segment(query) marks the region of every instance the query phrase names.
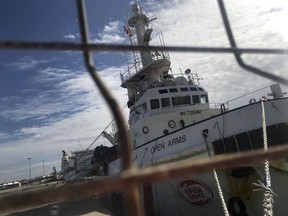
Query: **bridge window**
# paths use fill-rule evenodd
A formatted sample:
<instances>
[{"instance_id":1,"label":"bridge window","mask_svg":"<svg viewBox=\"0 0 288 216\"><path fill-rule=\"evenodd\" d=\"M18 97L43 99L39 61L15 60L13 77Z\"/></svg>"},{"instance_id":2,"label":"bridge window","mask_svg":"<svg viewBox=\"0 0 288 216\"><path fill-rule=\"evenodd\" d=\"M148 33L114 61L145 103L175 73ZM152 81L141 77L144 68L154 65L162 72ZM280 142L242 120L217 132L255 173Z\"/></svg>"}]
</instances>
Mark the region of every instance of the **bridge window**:
<instances>
[{"instance_id":1,"label":"bridge window","mask_svg":"<svg viewBox=\"0 0 288 216\"><path fill-rule=\"evenodd\" d=\"M189 105L191 104L191 100L190 96L183 96L181 97L172 97L172 105Z\"/></svg>"},{"instance_id":2,"label":"bridge window","mask_svg":"<svg viewBox=\"0 0 288 216\"><path fill-rule=\"evenodd\" d=\"M189 87L190 91L198 91L196 87Z\"/></svg>"},{"instance_id":3,"label":"bridge window","mask_svg":"<svg viewBox=\"0 0 288 216\"><path fill-rule=\"evenodd\" d=\"M200 97L201 101L201 103L208 103L208 97L205 93L205 95L201 95Z\"/></svg>"},{"instance_id":4,"label":"bridge window","mask_svg":"<svg viewBox=\"0 0 288 216\"><path fill-rule=\"evenodd\" d=\"M161 98L161 103L162 107L170 107L171 106L170 102L170 98Z\"/></svg>"},{"instance_id":5,"label":"bridge window","mask_svg":"<svg viewBox=\"0 0 288 216\"><path fill-rule=\"evenodd\" d=\"M200 91L204 91L204 89L200 87L198 87L199 92Z\"/></svg>"},{"instance_id":6,"label":"bridge window","mask_svg":"<svg viewBox=\"0 0 288 216\"><path fill-rule=\"evenodd\" d=\"M163 94L168 93L168 90L166 89L162 89L158 91L160 92L158 93Z\"/></svg>"},{"instance_id":7,"label":"bridge window","mask_svg":"<svg viewBox=\"0 0 288 216\"><path fill-rule=\"evenodd\" d=\"M178 89L176 88L170 88L169 90L171 93L176 92L178 92Z\"/></svg>"},{"instance_id":8,"label":"bridge window","mask_svg":"<svg viewBox=\"0 0 288 216\"><path fill-rule=\"evenodd\" d=\"M193 104L199 104L200 103L200 99L199 95L193 95L192 98Z\"/></svg>"},{"instance_id":9,"label":"bridge window","mask_svg":"<svg viewBox=\"0 0 288 216\"><path fill-rule=\"evenodd\" d=\"M159 99L151 99L150 101L151 109L155 109L160 108L160 106Z\"/></svg>"},{"instance_id":10,"label":"bridge window","mask_svg":"<svg viewBox=\"0 0 288 216\"><path fill-rule=\"evenodd\" d=\"M186 87L184 88L180 88L181 91L188 91L190 90Z\"/></svg>"}]
</instances>

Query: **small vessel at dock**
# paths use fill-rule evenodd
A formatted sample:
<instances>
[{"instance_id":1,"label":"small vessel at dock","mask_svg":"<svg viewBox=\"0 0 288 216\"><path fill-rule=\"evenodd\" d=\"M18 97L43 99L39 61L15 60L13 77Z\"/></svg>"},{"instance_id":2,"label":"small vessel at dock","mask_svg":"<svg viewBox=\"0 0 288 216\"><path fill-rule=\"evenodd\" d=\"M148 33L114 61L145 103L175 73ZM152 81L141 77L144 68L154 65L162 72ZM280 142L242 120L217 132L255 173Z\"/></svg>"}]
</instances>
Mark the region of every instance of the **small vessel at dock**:
<instances>
[{"instance_id":1,"label":"small vessel at dock","mask_svg":"<svg viewBox=\"0 0 288 216\"><path fill-rule=\"evenodd\" d=\"M90 163L94 152L94 148L90 150L84 150L72 151L70 154L65 152L64 150L62 151L61 170L64 182L65 181L74 181L83 177L87 176L91 171L91 165Z\"/></svg>"}]
</instances>

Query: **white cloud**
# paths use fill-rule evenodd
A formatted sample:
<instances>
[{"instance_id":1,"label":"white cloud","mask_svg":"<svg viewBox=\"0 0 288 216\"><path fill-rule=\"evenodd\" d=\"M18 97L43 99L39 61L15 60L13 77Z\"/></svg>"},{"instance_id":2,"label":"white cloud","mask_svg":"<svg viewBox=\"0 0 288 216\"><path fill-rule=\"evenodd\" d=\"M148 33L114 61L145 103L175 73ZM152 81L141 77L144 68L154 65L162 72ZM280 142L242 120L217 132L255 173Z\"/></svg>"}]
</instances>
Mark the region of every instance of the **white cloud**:
<instances>
[{"instance_id":1,"label":"white cloud","mask_svg":"<svg viewBox=\"0 0 288 216\"><path fill-rule=\"evenodd\" d=\"M74 76L73 71L72 71L68 69L51 67L46 67L43 69L39 69L39 74L35 79L35 81L40 82L46 83L47 82L51 81L53 82L58 81L58 82L63 80L68 79Z\"/></svg>"},{"instance_id":2,"label":"white cloud","mask_svg":"<svg viewBox=\"0 0 288 216\"><path fill-rule=\"evenodd\" d=\"M2 140L3 138L3 140L7 138L8 138L9 135L6 133L0 131L0 140Z\"/></svg>"},{"instance_id":3,"label":"white cloud","mask_svg":"<svg viewBox=\"0 0 288 216\"><path fill-rule=\"evenodd\" d=\"M103 29L100 33L98 33L96 38L91 41L93 43L107 43L111 44L116 43L123 43L125 40L124 33L122 34L120 34L120 28L121 30L123 29L123 25L122 22L118 21L113 21L115 22L109 22Z\"/></svg>"},{"instance_id":4,"label":"white cloud","mask_svg":"<svg viewBox=\"0 0 288 216\"><path fill-rule=\"evenodd\" d=\"M79 36L71 33L67 33L69 34L64 35L64 38L74 40Z\"/></svg>"},{"instance_id":5,"label":"white cloud","mask_svg":"<svg viewBox=\"0 0 288 216\"><path fill-rule=\"evenodd\" d=\"M15 69L22 70L29 70L33 69L42 64L48 63L55 60L53 58L51 59L43 60L35 59L30 56L25 56L21 58L20 61L6 64L7 66L11 66L15 68Z\"/></svg>"},{"instance_id":6,"label":"white cloud","mask_svg":"<svg viewBox=\"0 0 288 216\"><path fill-rule=\"evenodd\" d=\"M104 26L104 28L103 33L107 34L112 33L119 33L119 25L122 24L118 21L113 21L115 22L109 22L108 25Z\"/></svg>"},{"instance_id":7,"label":"white cloud","mask_svg":"<svg viewBox=\"0 0 288 216\"><path fill-rule=\"evenodd\" d=\"M83 73L74 76L62 82L57 85L63 91L65 91L69 93L89 92L95 90L95 85L89 76L88 73Z\"/></svg>"},{"instance_id":8,"label":"white cloud","mask_svg":"<svg viewBox=\"0 0 288 216\"><path fill-rule=\"evenodd\" d=\"M220 47L230 47L225 31L217 2L203 1L177 0L156 4L152 1L151 13L150 18L157 17L156 21L152 22L152 26L156 29L152 34L155 35L159 34L159 28L163 33L166 45ZM180 53L170 52L172 66L174 73L180 72L179 67L184 71L188 67L197 72L199 76L205 78L201 82L210 93L210 100L214 102L222 102L266 85L271 82L270 80L254 75L240 67L232 54ZM224 1L236 41L239 47L272 48L279 48L288 47L288 44L283 35L286 30L271 28L271 24L279 22L282 12L288 9L286 1L271 1L263 3L263 1L236 1ZM243 56L244 61L251 65L272 73L284 76L287 76L287 57L276 55L249 55L247 54ZM152 40L151 44L158 44L158 40ZM273 10L276 6L279 10ZM285 19L281 19L283 24Z\"/></svg>"},{"instance_id":9,"label":"white cloud","mask_svg":"<svg viewBox=\"0 0 288 216\"><path fill-rule=\"evenodd\" d=\"M1 173L7 172L7 175L13 176L10 171L11 167L15 167L19 175L25 176L26 172L22 165L17 165L17 163L22 163L27 157L31 157L38 162L47 157L54 161L53 166L60 168L61 149L68 151L79 149L79 138L83 147L88 147L92 142L102 131L107 124L111 121L112 117L97 88L87 72L81 72L75 73L71 70L59 69L50 67L46 69L37 71L39 75L33 79L38 80L42 80L41 84L51 80L50 85L55 84L53 89L39 92L36 96L25 98L16 97L12 100L16 103L8 109L0 113L1 116L8 118L12 121L22 122L29 119L33 120L34 124L23 127L13 133L14 140L5 140L5 133L0 133L1 145L1 156L6 162L2 164ZM121 107L126 103L125 90L119 90L119 68L108 68L97 73L100 73L104 82L109 86L118 100ZM21 155L14 149L22 149ZM37 174L41 174L42 170L38 167ZM105 139L100 139L102 145ZM13 157L13 161L8 159ZM51 169L48 164L47 169ZM5 169L9 166L9 170Z\"/></svg>"}]
</instances>

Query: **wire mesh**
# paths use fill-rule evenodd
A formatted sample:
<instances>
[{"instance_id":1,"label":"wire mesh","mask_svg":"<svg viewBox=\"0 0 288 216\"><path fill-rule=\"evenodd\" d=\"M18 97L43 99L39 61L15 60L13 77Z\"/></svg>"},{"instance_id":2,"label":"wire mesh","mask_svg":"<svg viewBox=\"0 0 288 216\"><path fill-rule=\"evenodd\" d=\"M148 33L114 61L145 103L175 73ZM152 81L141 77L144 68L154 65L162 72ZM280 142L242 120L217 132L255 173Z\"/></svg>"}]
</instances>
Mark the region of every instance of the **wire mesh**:
<instances>
[{"instance_id":1,"label":"wire mesh","mask_svg":"<svg viewBox=\"0 0 288 216\"><path fill-rule=\"evenodd\" d=\"M134 46L103 44L90 44L88 38L89 34L87 25L86 12L84 0L77 0L77 5L79 20L79 25L82 41L80 44L51 42L47 43L42 42L10 41L0 41L0 49L60 50L65 50L82 51L86 67L93 80L108 104L113 114L119 130L122 162L123 166L123 170L119 176L113 177L107 177L89 182L82 182L63 186L53 190L30 192L18 194L8 195L0 197L0 212L19 209L35 207L40 205L72 199L83 196L92 195L97 195L117 189L121 189L125 192L128 204L127 208L129 215L143 215L140 196L140 187L143 183L167 180L177 177L191 175L213 170L250 164L256 162L261 162L267 159L275 159L281 157L286 157L288 153L288 146L279 146L270 148L267 152L260 150L252 152L216 156L212 158L194 160L192 165L190 162L176 162L169 164L140 169L134 166L131 153L130 138L126 128L125 122L120 109L116 101L108 88L104 85L96 71L91 53L93 51L127 51L152 50L180 52L223 53L233 53L239 65L245 69L253 73L281 83L287 85L288 81L286 78L270 74L266 72L245 64L240 55L244 53L265 54L275 54L288 55L288 49L246 49L238 48L234 39L224 5L223 0L218 0L218 2L225 27L231 46L230 48L217 47L174 47L168 46L164 47L152 46Z\"/></svg>"}]
</instances>

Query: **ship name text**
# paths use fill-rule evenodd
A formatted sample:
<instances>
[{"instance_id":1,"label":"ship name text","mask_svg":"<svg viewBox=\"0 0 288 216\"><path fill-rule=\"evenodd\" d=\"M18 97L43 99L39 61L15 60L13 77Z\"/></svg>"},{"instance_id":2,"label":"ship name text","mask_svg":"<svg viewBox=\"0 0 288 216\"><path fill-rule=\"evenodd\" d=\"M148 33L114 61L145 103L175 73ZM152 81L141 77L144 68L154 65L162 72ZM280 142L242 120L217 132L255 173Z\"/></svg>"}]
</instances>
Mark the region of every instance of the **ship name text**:
<instances>
[{"instance_id":1,"label":"ship name text","mask_svg":"<svg viewBox=\"0 0 288 216\"><path fill-rule=\"evenodd\" d=\"M157 142L151 147L151 151L152 155L155 151L161 151L167 147L168 148L182 143L186 142L187 138L186 139L186 135L183 135L169 139L167 143L169 144L166 145L163 139L162 142L158 143Z\"/></svg>"},{"instance_id":2,"label":"ship name text","mask_svg":"<svg viewBox=\"0 0 288 216\"><path fill-rule=\"evenodd\" d=\"M186 142L186 135L184 135L174 138L172 138L172 139L168 141L168 147L178 144L185 142Z\"/></svg>"},{"instance_id":3,"label":"ship name text","mask_svg":"<svg viewBox=\"0 0 288 216\"><path fill-rule=\"evenodd\" d=\"M190 110L188 111L182 111L180 112L180 116L187 115L193 115L198 114L202 112L202 110Z\"/></svg>"}]
</instances>

